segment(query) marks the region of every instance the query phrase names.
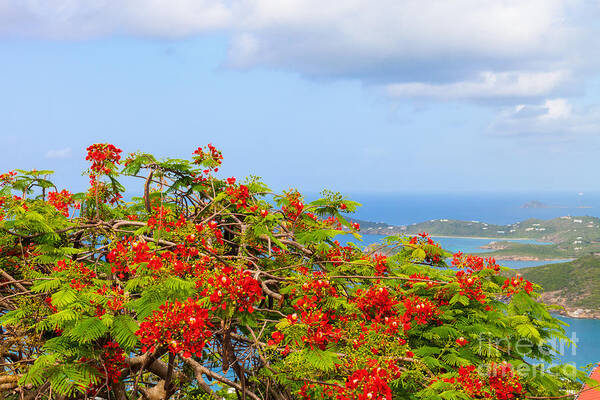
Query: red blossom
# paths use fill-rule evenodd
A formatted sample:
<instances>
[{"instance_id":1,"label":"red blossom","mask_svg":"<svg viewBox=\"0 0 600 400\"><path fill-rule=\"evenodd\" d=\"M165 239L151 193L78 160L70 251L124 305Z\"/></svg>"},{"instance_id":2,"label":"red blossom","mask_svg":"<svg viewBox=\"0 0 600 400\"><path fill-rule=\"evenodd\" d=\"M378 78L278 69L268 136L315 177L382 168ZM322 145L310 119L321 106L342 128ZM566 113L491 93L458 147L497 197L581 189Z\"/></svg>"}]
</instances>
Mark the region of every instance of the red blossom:
<instances>
[{"instance_id":1,"label":"red blossom","mask_svg":"<svg viewBox=\"0 0 600 400\"><path fill-rule=\"evenodd\" d=\"M182 351L185 358L193 355L200 356L207 341L212 335L212 325L209 319L208 310L199 304L198 299L189 298L184 302L175 301L166 303L140 324L140 328L136 333L142 344L142 351L153 351L157 346L166 345L171 353L176 354Z\"/></svg>"},{"instance_id":2,"label":"red blossom","mask_svg":"<svg viewBox=\"0 0 600 400\"><path fill-rule=\"evenodd\" d=\"M66 217L69 217L69 207L72 206L76 209L80 208L79 204L75 203L72 193L66 190L63 190L59 192L52 192L48 193L48 203L55 207L62 214Z\"/></svg>"}]
</instances>

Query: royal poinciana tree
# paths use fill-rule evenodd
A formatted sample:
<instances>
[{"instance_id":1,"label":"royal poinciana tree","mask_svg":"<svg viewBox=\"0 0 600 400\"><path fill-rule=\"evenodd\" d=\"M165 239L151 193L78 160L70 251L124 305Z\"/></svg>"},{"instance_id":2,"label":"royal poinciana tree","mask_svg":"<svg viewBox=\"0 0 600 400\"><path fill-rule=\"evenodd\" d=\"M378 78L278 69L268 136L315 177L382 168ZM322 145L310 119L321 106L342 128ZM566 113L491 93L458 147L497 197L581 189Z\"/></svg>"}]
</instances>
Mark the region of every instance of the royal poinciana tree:
<instances>
[{"instance_id":1,"label":"royal poinciana tree","mask_svg":"<svg viewBox=\"0 0 600 400\"><path fill-rule=\"evenodd\" d=\"M552 364L552 340L563 336L562 324L535 300L532 284L519 278L504 278L494 260L445 252L425 234L413 238L389 237L386 247L370 248L337 242L348 237L359 244L359 226L343 217L359 205L338 194L324 191L323 198L306 204L295 189L276 194L255 177L244 180L217 178L222 155L215 147L197 148L191 161L176 159L159 160L148 154L132 154L125 158L112 144L95 144L88 148L90 188L86 193L74 194L58 188L48 179L50 171L13 171L0 176L0 398L11 399L221 399L481 399L553 398L577 387L585 374ZM138 193L128 193L119 181L130 182Z\"/></svg>"}]
</instances>

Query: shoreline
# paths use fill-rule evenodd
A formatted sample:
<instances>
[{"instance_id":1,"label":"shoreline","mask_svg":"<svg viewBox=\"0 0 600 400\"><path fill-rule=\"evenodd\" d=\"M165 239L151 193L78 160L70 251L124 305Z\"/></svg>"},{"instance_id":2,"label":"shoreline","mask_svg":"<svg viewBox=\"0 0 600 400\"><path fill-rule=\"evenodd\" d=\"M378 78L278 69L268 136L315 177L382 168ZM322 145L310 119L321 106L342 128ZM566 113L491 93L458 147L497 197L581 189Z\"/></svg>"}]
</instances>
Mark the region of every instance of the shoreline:
<instances>
[{"instance_id":1,"label":"shoreline","mask_svg":"<svg viewBox=\"0 0 600 400\"><path fill-rule=\"evenodd\" d=\"M503 255L498 256L491 256L497 260L510 261L558 261L569 262L574 260L576 258L541 258L530 256L519 256ZM477 253L480 254L486 254L484 253Z\"/></svg>"},{"instance_id":2,"label":"shoreline","mask_svg":"<svg viewBox=\"0 0 600 400\"><path fill-rule=\"evenodd\" d=\"M544 243L550 244L554 244L553 242L549 242L533 238L500 238L496 237L474 236L464 236L444 235L429 235L433 238L449 238L472 239L492 240L509 241L518 241L529 240Z\"/></svg>"},{"instance_id":3,"label":"shoreline","mask_svg":"<svg viewBox=\"0 0 600 400\"><path fill-rule=\"evenodd\" d=\"M551 244L556 244L553 242L549 242L534 238L508 238L496 237L474 236L467 236L445 235L440 235L434 234L429 236L432 238L447 238L470 239L492 240L503 241L534 241L542 243ZM369 235L376 235L385 237L390 236L382 233L363 233ZM403 235L407 236L414 235L408 233L403 233Z\"/></svg>"},{"instance_id":4,"label":"shoreline","mask_svg":"<svg viewBox=\"0 0 600 400\"><path fill-rule=\"evenodd\" d=\"M575 319L582 320L600 320L600 311L596 310L586 309L581 309L580 308L576 309L552 310L550 314L554 314L558 316Z\"/></svg>"}]
</instances>

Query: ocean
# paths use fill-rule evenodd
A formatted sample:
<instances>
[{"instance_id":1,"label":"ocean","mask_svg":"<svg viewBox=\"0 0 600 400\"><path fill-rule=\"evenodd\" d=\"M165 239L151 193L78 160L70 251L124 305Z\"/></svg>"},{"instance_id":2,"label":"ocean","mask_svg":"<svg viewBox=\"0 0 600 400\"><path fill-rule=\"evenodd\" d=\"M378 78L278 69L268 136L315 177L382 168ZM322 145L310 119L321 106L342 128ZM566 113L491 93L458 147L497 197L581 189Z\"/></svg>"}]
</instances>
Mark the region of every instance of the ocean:
<instances>
[{"instance_id":1,"label":"ocean","mask_svg":"<svg viewBox=\"0 0 600 400\"><path fill-rule=\"evenodd\" d=\"M360 219L377 222L384 222L394 225L403 225L443 218L465 220L474 220L496 224L509 224L530 218L549 219L565 215L580 216L600 216L600 193L574 193L513 193L509 194L487 193L464 193L456 194L440 193L418 194L348 194L347 198L363 204L354 216ZM548 206L544 208L525 208L521 206L532 201L538 201Z\"/></svg>"},{"instance_id":2,"label":"ocean","mask_svg":"<svg viewBox=\"0 0 600 400\"><path fill-rule=\"evenodd\" d=\"M576 216L593 216L600 217L600 193L520 193L502 194L486 193L464 194L376 194L357 194L346 196L363 204L353 216L359 219L396 225L406 225L441 218L479 221L497 224L508 224L532 218L549 219L567 215ZM591 363L600 363L600 320L587 320L570 318L559 316L560 319L568 324L567 333L576 343L576 347L569 347L558 345L560 352L557 357L560 362L572 364L579 368ZM492 240L480 239L433 237L444 248L453 252L461 251L465 253L478 252L484 254L486 250L479 248ZM516 269L550 263L541 261L497 261L501 265ZM384 237L380 235L363 235L363 240L360 244L366 246L380 241ZM545 204L545 208L523 208L522 205L535 200ZM350 240L350 235L339 237L341 243ZM532 243L539 243L529 240L519 242Z\"/></svg>"}]
</instances>

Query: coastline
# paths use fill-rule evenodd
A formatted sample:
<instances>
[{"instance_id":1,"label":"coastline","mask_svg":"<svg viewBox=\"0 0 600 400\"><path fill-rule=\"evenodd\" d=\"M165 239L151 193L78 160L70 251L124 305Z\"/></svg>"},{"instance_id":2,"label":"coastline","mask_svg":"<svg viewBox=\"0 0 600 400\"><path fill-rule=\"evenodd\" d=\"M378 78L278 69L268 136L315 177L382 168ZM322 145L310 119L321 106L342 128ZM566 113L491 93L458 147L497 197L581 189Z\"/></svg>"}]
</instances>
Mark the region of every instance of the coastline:
<instances>
[{"instance_id":1,"label":"coastline","mask_svg":"<svg viewBox=\"0 0 600 400\"><path fill-rule=\"evenodd\" d=\"M560 291L550 291L546 292L542 292L537 300L540 303L549 305L559 308L551 311L562 316L578 319L600 319L600 310L569 305L567 297Z\"/></svg>"},{"instance_id":2,"label":"coastline","mask_svg":"<svg viewBox=\"0 0 600 400\"><path fill-rule=\"evenodd\" d=\"M573 261L575 258L541 258L533 256L524 256L502 255L497 255L492 257L497 260L512 261L559 261L566 262ZM484 253L478 253L481 254L486 254Z\"/></svg>"},{"instance_id":3,"label":"coastline","mask_svg":"<svg viewBox=\"0 0 600 400\"><path fill-rule=\"evenodd\" d=\"M446 238L469 239L494 240L497 241L519 241L530 240L538 242L550 244L554 244L554 243L535 238L513 238L515 237L508 238L496 237L474 236L467 236L445 235L441 235L435 234L429 236L432 238ZM372 233L367 231L375 229L366 229L364 234L373 235L377 235L385 237L390 236L382 233ZM408 233L402 233L406 236L413 235Z\"/></svg>"},{"instance_id":4,"label":"coastline","mask_svg":"<svg viewBox=\"0 0 600 400\"><path fill-rule=\"evenodd\" d=\"M600 320L600 311L598 310L587 309L577 308L566 308L561 310L553 310L552 313L560 316L565 317L576 319Z\"/></svg>"},{"instance_id":5,"label":"coastline","mask_svg":"<svg viewBox=\"0 0 600 400\"><path fill-rule=\"evenodd\" d=\"M553 243L533 238L506 238L496 237L474 236L464 236L444 235L431 235L432 239L437 237L442 238L452 238L471 239L475 239L503 241L513 241L534 240L537 242L548 243Z\"/></svg>"}]
</instances>

